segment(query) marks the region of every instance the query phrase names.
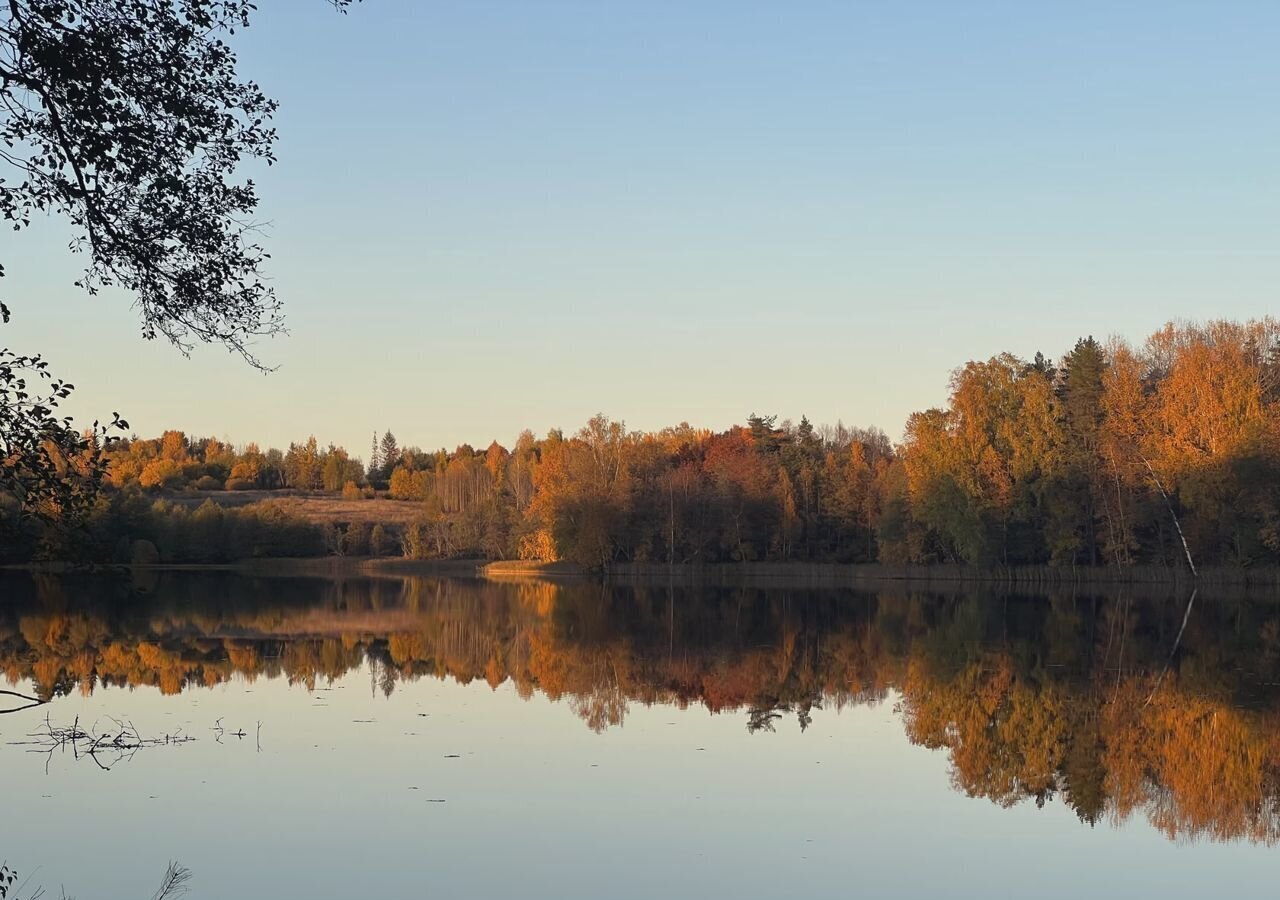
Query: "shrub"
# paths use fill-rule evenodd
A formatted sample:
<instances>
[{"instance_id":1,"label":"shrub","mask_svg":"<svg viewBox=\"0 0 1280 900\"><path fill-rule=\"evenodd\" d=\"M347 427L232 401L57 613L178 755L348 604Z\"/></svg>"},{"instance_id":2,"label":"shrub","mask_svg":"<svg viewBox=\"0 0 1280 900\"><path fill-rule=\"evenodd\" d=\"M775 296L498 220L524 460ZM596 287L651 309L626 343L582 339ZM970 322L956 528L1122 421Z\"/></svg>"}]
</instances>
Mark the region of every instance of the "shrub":
<instances>
[{"instance_id":1,"label":"shrub","mask_svg":"<svg viewBox=\"0 0 1280 900\"><path fill-rule=\"evenodd\" d=\"M342 489L342 497L347 500L358 500L362 498L363 494L359 486L353 480L347 480Z\"/></svg>"},{"instance_id":2,"label":"shrub","mask_svg":"<svg viewBox=\"0 0 1280 900\"><path fill-rule=\"evenodd\" d=\"M196 482L194 486L196 490L203 491L219 491L223 490L223 482L215 477L208 475L200 477Z\"/></svg>"},{"instance_id":3,"label":"shrub","mask_svg":"<svg viewBox=\"0 0 1280 900\"><path fill-rule=\"evenodd\" d=\"M370 525L366 522L353 522L348 525L343 537L342 544L343 555L358 556L368 555L370 547Z\"/></svg>"},{"instance_id":4,"label":"shrub","mask_svg":"<svg viewBox=\"0 0 1280 900\"><path fill-rule=\"evenodd\" d=\"M326 524L320 526L326 552L330 555L342 556L346 555L346 545L344 533L337 524Z\"/></svg>"},{"instance_id":5,"label":"shrub","mask_svg":"<svg viewBox=\"0 0 1280 900\"><path fill-rule=\"evenodd\" d=\"M431 524L420 519L407 526L401 539L403 556L409 559L420 560L431 558L433 554L431 544Z\"/></svg>"},{"instance_id":6,"label":"shrub","mask_svg":"<svg viewBox=\"0 0 1280 900\"><path fill-rule=\"evenodd\" d=\"M390 543L385 528L380 524L375 524L372 529L369 535L368 552L374 556L380 556L384 554L388 551Z\"/></svg>"},{"instance_id":7,"label":"shrub","mask_svg":"<svg viewBox=\"0 0 1280 900\"><path fill-rule=\"evenodd\" d=\"M154 565L159 562L160 556L155 544L151 540L140 539L132 541L130 560L133 565Z\"/></svg>"},{"instance_id":8,"label":"shrub","mask_svg":"<svg viewBox=\"0 0 1280 900\"><path fill-rule=\"evenodd\" d=\"M225 489L229 491L240 491L253 490L256 486L255 482L245 478L235 477L230 477L225 484Z\"/></svg>"}]
</instances>

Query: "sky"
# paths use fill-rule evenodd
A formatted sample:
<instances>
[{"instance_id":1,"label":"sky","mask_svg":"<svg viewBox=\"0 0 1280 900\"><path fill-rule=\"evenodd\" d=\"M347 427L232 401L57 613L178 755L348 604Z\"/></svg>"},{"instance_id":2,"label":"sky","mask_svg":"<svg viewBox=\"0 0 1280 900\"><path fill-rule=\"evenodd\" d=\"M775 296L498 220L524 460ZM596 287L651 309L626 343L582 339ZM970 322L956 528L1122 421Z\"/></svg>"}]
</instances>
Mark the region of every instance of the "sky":
<instances>
[{"instance_id":1,"label":"sky","mask_svg":"<svg viewBox=\"0 0 1280 900\"><path fill-rule=\"evenodd\" d=\"M56 220L5 237L3 297L15 314L4 343L40 352L79 389L67 409L86 420L118 410L145 436L168 428L279 447L313 434L366 455L372 431L394 430L402 446L509 445L521 430L576 429L598 410L641 430L682 422L722 429L755 413L881 427L896 439L909 412L943 403L953 368L1003 351L1059 357L1082 334L1140 339L1170 319L1249 318L1280 310L1280 187L1277 183L1280 3L721 2L439 2L368 0L340 16L320 0L270 0L247 32L234 36L242 71L280 100L278 165L257 172L272 284L286 305L290 334L255 348L277 371L265 377L219 348L200 348L188 361L170 346L142 341L128 295L85 296L72 285L82 262L66 251L70 232Z\"/></svg>"}]
</instances>

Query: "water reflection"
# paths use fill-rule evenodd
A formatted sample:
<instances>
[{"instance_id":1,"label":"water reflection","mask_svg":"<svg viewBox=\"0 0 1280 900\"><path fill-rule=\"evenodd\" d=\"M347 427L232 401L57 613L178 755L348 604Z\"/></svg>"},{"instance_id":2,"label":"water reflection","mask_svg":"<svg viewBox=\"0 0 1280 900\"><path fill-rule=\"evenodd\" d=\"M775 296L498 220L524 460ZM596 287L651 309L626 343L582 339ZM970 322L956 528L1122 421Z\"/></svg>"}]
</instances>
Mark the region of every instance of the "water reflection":
<instances>
[{"instance_id":1,"label":"water reflection","mask_svg":"<svg viewBox=\"0 0 1280 900\"><path fill-rule=\"evenodd\" d=\"M251 579L229 574L171 573L141 585L126 580L9 576L0 581L0 663L11 685L30 684L42 700L103 685L152 686L171 695L232 679L283 678L312 687L369 664L379 691L390 695L401 681L426 677L514 684L521 695L564 699L589 728L599 731L624 725L630 704L692 704L742 716L747 732L800 728L851 704L895 698L910 741L948 753L955 789L1005 806L1059 797L1088 824L1143 815L1170 837L1275 843L1280 833L1280 608L1271 597L1201 596L1176 654L1169 657L1186 602L1160 593L1008 595L992 591L924 592L901 589L865 592L498 583L425 578Z\"/></svg>"}]
</instances>

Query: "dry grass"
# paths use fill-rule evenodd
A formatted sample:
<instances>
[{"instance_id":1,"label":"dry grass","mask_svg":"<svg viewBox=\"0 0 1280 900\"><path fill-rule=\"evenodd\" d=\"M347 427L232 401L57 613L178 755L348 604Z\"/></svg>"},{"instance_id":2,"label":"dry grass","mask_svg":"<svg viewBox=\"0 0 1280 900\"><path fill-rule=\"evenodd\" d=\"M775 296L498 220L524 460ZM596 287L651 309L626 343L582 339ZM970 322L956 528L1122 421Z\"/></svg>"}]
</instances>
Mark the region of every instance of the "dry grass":
<instances>
[{"instance_id":1,"label":"dry grass","mask_svg":"<svg viewBox=\"0 0 1280 900\"><path fill-rule=\"evenodd\" d=\"M421 505L413 502L384 499L358 500L345 500L338 496L307 496L286 498L275 501L288 512L313 522L324 523L340 522L345 523L362 521L387 525L407 525L421 514Z\"/></svg>"},{"instance_id":2,"label":"dry grass","mask_svg":"<svg viewBox=\"0 0 1280 900\"><path fill-rule=\"evenodd\" d=\"M363 521L373 524L403 526L413 521L420 513L421 505L410 501L400 501L383 498L348 500L337 494L300 493L289 491L254 491L232 492L218 491L186 495L172 498L173 503L195 507L209 500L227 508L245 508L268 502L276 504L291 514L316 523L347 523Z\"/></svg>"}]
</instances>

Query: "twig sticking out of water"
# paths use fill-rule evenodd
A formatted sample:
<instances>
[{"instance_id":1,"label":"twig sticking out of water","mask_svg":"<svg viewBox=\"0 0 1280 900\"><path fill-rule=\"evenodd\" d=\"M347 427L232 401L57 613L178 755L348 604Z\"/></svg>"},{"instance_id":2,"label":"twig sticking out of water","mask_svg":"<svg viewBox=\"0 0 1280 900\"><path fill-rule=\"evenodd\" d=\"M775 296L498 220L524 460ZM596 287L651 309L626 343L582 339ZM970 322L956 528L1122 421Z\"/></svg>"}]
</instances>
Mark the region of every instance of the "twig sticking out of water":
<instances>
[{"instance_id":1,"label":"twig sticking out of water","mask_svg":"<svg viewBox=\"0 0 1280 900\"><path fill-rule=\"evenodd\" d=\"M76 759L90 758L103 770L109 770L122 759L132 759L139 749L186 743L196 739L179 731L159 737L143 738L133 724L111 719L114 727L110 729L100 729L97 721L87 731L80 728L78 716L70 727L54 726L47 715L43 729L30 733L26 741L9 742L16 746L28 746L28 752L46 753L46 774L54 751L71 752Z\"/></svg>"},{"instance_id":2,"label":"twig sticking out of water","mask_svg":"<svg viewBox=\"0 0 1280 900\"><path fill-rule=\"evenodd\" d=\"M191 871L177 862L170 862L163 879L160 887L153 896L152 900L173 900L186 894L189 890L188 883L192 876Z\"/></svg>"}]
</instances>

